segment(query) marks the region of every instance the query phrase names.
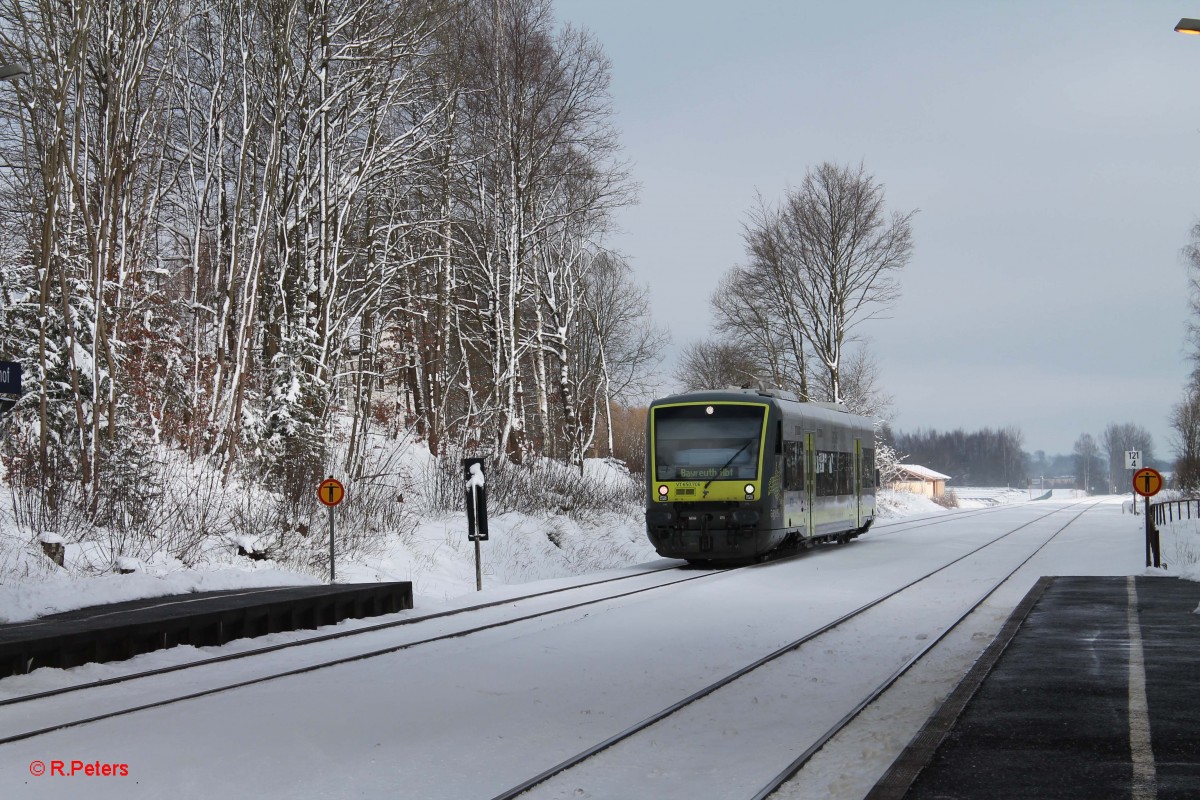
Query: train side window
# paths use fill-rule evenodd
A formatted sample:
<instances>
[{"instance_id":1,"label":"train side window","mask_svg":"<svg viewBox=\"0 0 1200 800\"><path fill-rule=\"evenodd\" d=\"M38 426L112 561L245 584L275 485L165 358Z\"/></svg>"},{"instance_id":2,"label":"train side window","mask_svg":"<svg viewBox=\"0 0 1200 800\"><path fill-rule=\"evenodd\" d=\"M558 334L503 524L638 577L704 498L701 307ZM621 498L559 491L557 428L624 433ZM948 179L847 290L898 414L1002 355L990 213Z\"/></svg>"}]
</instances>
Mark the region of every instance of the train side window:
<instances>
[{"instance_id":1,"label":"train side window","mask_svg":"<svg viewBox=\"0 0 1200 800\"><path fill-rule=\"evenodd\" d=\"M804 450L801 442L786 442L784 446L785 460L785 471L784 488L788 491L802 491L804 487Z\"/></svg>"},{"instance_id":2,"label":"train side window","mask_svg":"<svg viewBox=\"0 0 1200 800\"><path fill-rule=\"evenodd\" d=\"M875 474L874 449L870 448L864 448L862 452L861 471L861 479L863 487L869 489L875 488Z\"/></svg>"},{"instance_id":3,"label":"train side window","mask_svg":"<svg viewBox=\"0 0 1200 800\"><path fill-rule=\"evenodd\" d=\"M837 464L837 453L828 451L816 451L815 456L815 473L816 495L824 497L836 495L838 488L837 474L836 470Z\"/></svg>"},{"instance_id":4,"label":"train side window","mask_svg":"<svg viewBox=\"0 0 1200 800\"><path fill-rule=\"evenodd\" d=\"M853 479L853 453L845 452L839 452L837 455L837 493L843 495L854 494Z\"/></svg>"}]
</instances>

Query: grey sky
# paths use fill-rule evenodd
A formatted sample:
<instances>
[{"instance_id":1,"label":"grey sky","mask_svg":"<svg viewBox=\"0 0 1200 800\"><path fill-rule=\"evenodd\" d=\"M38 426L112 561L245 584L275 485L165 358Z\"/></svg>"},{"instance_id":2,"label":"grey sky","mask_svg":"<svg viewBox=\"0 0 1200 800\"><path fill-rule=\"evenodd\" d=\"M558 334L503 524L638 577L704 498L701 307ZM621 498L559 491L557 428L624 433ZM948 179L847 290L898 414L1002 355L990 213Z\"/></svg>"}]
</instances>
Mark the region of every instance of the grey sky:
<instances>
[{"instance_id":1,"label":"grey sky","mask_svg":"<svg viewBox=\"0 0 1200 800\"><path fill-rule=\"evenodd\" d=\"M739 4L661 0L554 0L559 20L593 31L612 60L615 116L634 177L641 185L640 203L619 215L622 232L611 240L649 286L659 322L674 338L668 371L680 346L709 335L709 297L722 273L744 259L741 229L757 192L774 202L819 162L862 163L885 186L889 209L920 209L914 221L915 254L903 278L904 294L887 319L864 326L895 404L896 429L1019 426L1029 451L1069 452L1080 432L1099 434L1108 422L1137 422L1152 432L1160 455L1169 452L1167 416L1185 384L1186 271L1179 254L1200 211L1200 39L1171 31L1180 16L1200 16L1200 6L1171 2L841 2L745 0Z\"/></svg>"}]
</instances>

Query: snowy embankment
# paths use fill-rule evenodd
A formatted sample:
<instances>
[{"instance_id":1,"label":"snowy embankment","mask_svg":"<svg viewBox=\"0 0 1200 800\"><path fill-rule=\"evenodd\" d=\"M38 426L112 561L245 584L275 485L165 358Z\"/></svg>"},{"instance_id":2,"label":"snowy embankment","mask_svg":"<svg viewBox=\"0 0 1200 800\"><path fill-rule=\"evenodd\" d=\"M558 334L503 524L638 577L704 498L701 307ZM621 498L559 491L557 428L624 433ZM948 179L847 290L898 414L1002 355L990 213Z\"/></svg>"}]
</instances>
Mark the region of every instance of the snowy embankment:
<instances>
[{"instance_id":1,"label":"snowy embankment","mask_svg":"<svg viewBox=\"0 0 1200 800\"><path fill-rule=\"evenodd\" d=\"M947 492L952 493L956 504L952 507L959 509L982 508L1031 501L1043 492L999 487L948 487ZM912 493L884 490L879 492L877 499L881 517L885 518L931 514L945 512L950 509L937 503L926 497Z\"/></svg>"},{"instance_id":2,"label":"snowy embankment","mask_svg":"<svg viewBox=\"0 0 1200 800\"><path fill-rule=\"evenodd\" d=\"M136 570L130 574L113 574L97 541L65 541L65 568L58 567L43 552L37 536L16 524L11 492L0 492L0 624L106 603L206 591L320 583L322 576L289 568L273 560L253 560L237 552L239 545L252 550L254 537L219 537L190 565L161 552L144 559L118 559L113 563ZM493 506L489 541L481 543L483 586L487 588L590 573L652 561L658 557L645 537L640 507L630 507L622 512L496 513ZM372 533L373 541L356 556L337 555L338 582L412 581L416 604L428 606L475 591L474 545L467 541L466 513L417 511L429 505L412 496L406 506L413 509L403 531ZM636 496L639 479L601 459L585 463L582 491L602 491L617 482ZM313 526L313 535L327 542L327 527ZM407 453L414 462L428 458L428 453ZM64 541L55 534L42 535L42 541ZM339 543L347 531L340 523L337 528ZM572 498L563 496L560 503L570 507ZM422 474L419 466L413 466L409 474Z\"/></svg>"},{"instance_id":3,"label":"snowy embankment","mask_svg":"<svg viewBox=\"0 0 1200 800\"><path fill-rule=\"evenodd\" d=\"M948 487L957 500L959 508L982 508L1018 502L1025 502L1030 501L1044 494L1044 491L1007 488L1003 487Z\"/></svg>"}]
</instances>

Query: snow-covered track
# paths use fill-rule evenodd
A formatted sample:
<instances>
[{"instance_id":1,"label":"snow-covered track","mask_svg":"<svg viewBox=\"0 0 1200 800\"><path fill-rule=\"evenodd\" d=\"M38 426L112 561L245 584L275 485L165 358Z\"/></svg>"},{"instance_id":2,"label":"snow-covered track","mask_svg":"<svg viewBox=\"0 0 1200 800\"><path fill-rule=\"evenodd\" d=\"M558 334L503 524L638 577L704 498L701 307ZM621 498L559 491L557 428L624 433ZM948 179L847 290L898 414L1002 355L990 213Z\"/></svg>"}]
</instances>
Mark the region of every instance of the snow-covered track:
<instances>
[{"instance_id":1,"label":"snow-covered track","mask_svg":"<svg viewBox=\"0 0 1200 800\"><path fill-rule=\"evenodd\" d=\"M1091 503L1058 528L1053 534L988 589L939 634L931 639L902 665L879 684L852 709L801 753L754 796L751 800L765 800L796 775L830 740L844 729L870 705L879 698L947 637L961 625L1023 567L1081 516L1098 503Z\"/></svg>"},{"instance_id":2,"label":"snow-covered track","mask_svg":"<svg viewBox=\"0 0 1200 800\"><path fill-rule=\"evenodd\" d=\"M924 527L960 521L964 519L998 513L1013 508L1015 504L1008 504L975 509L965 509L950 511L946 513L920 517L907 517L891 521L874 524L868 532L862 536L863 539L880 537Z\"/></svg>"},{"instance_id":3,"label":"snow-covered track","mask_svg":"<svg viewBox=\"0 0 1200 800\"><path fill-rule=\"evenodd\" d=\"M492 800L512 800L553 779L563 776L616 745L631 742L635 737L648 736L647 730L667 721L687 707L728 687L755 671L801 649L805 645L838 629L891 599L980 552L1049 517L1070 510L1079 504L1059 507L1004 532L893 590L886 592L745 666L732 672L623 730L495 796ZM813 755L934 647L1040 551L1095 504L1093 503L1075 514L997 581L947 628L871 691L848 713L753 795L757 799L766 797L796 774Z\"/></svg>"},{"instance_id":4,"label":"snow-covered track","mask_svg":"<svg viewBox=\"0 0 1200 800\"><path fill-rule=\"evenodd\" d=\"M404 618L331 633L317 634L267 646L147 670L10 697L0 696L0 708L74 692L98 688L277 652L297 647L364 635L390 629L504 606L529 600L622 581L657 573L678 570L677 566L672 565L625 574L596 581L572 585L434 613ZM927 517L907 518L875 525L863 538L882 536L994 512L1005 508L1001 506L984 509L973 509ZM785 558L804 556L802 551ZM705 574L719 574L722 570L714 570ZM0 682L0 693L4 683Z\"/></svg>"},{"instance_id":5,"label":"snow-covered track","mask_svg":"<svg viewBox=\"0 0 1200 800\"><path fill-rule=\"evenodd\" d=\"M140 671L104 679L0 699L0 707L8 706L78 691L97 688L135 680L267 654L301 646L332 641L469 613L576 590L608 584L678 569L674 565L645 570L589 582L572 585L434 613L404 618L347 630L309 636L295 640L154 669ZM0 690L4 686L0 680Z\"/></svg>"},{"instance_id":6,"label":"snow-covered track","mask_svg":"<svg viewBox=\"0 0 1200 800\"><path fill-rule=\"evenodd\" d=\"M23 723L24 730L8 730L16 714L6 713L0 720L0 745L64 729L253 685L390 654L396 652L609 602L681 584L716 578L728 572L757 568L760 564L731 569L697 570L669 566L530 594L453 610L335 633L224 656L6 699L0 705L18 706L24 717L34 719L46 716L41 710L48 702L58 705L50 715L59 717L52 723ZM247 679L231 681L217 677L214 685L182 695L174 694L150 701L128 705L127 697L142 699L154 691L136 684L109 704L117 707L102 712L80 715L79 708L87 706L89 692L69 699L61 696L86 689L103 690L113 686L137 681L143 684L155 678L185 669L218 668L253 655L268 656L299 645L325 644L365 634L375 634L415 623L438 621L472 612L482 612L600 587L619 581L656 575L666 572L673 573L668 580L656 580L648 585L569 602L515 616L503 615L497 620L456 628L430 636L332 658L322 658L302 667L281 670L271 669Z\"/></svg>"}]
</instances>

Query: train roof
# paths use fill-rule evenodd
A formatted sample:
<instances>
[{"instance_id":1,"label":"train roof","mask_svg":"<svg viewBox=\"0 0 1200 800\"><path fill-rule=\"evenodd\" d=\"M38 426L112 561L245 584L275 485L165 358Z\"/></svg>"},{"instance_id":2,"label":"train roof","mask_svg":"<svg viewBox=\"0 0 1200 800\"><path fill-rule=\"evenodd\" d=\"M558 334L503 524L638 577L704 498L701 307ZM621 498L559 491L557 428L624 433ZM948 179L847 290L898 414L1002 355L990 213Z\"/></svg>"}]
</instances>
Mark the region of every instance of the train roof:
<instances>
[{"instance_id":1,"label":"train roof","mask_svg":"<svg viewBox=\"0 0 1200 800\"><path fill-rule=\"evenodd\" d=\"M821 402L801 402L793 393L777 389L730 388L722 390L705 390L682 393L654 400L651 406L693 402L724 401L762 402L769 405L775 405L783 411L794 414L801 414L836 424L874 428L874 422L871 418L851 413L844 405Z\"/></svg>"}]
</instances>

